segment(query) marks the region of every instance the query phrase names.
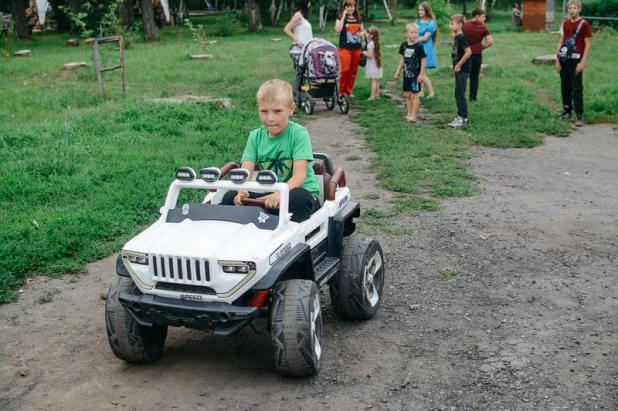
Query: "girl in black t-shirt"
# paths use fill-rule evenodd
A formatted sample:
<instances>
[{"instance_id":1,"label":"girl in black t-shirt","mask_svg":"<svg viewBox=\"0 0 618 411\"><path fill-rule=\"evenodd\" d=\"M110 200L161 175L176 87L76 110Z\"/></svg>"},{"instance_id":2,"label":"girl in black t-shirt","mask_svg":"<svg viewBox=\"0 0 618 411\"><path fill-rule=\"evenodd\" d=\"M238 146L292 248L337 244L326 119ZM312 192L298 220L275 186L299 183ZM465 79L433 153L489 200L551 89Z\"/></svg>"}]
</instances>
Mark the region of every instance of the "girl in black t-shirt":
<instances>
[{"instance_id":1,"label":"girl in black t-shirt","mask_svg":"<svg viewBox=\"0 0 618 411\"><path fill-rule=\"evenodd\" d=\"M362 38L364 30L359 13L357 9L355 0L346 0L343 6L341 17L335 21L335 31L340 34L339 47L339 54L341 66L339 90L339 95L344 95L352 96L352 94L360 60L362 48Z\"/></svg>"}]
</instances>

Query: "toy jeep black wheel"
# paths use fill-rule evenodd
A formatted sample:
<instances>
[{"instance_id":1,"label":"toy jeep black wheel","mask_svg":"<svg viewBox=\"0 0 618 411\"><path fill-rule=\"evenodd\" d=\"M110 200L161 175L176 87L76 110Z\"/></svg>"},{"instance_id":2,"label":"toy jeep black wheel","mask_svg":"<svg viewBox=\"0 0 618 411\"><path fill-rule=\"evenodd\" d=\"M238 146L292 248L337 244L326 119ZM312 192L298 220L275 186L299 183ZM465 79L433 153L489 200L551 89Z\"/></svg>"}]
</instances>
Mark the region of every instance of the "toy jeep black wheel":
<instances>
[{"instance_id":1,"label":"toy jeep black wheel","mask_svg":"<svg viewBox=\"0 0 618 411\"><path fill-rule=\"evenodd\" d=\"M318 289L314 282L306 280L291 280L279 283L275 289L270 312L271 337L274 348L275 367L279 373L289 376L310 376L318 374L321 366L322 318Z\"/></svg>"},{"instance_id":2,"label":"toy jeep black wheel","mask_svg":"<svg viewBox=\"0 0 618 411\"><path fill-rule=\"evenodd\" d=\"M384 278L385 270L382 250L380 245L375 239L368 237L352 237L345 243L343 253L339 275L333 279L330 285L331 300L335 311L342 316L352 319L368 319L374 316L378 309L381 301L384 284Z\"/></svg>"},{"instance_id":3,"label":"toy jeep black wheel","mask_svg":"<svg viewBox=\"0 0 618 411\"><path fill-rule=\"evenodd\" d=\"M141 294L134 282L130 278L118 276L112 281L108 292L105 310L105 318L109 344L114 354L119 358L125 361L135 363L145 363L155 361L161 357L167 334L167 327L145 327L137 324L118 299L121 292L133 294Z\"/></svg>"}]
</instances>

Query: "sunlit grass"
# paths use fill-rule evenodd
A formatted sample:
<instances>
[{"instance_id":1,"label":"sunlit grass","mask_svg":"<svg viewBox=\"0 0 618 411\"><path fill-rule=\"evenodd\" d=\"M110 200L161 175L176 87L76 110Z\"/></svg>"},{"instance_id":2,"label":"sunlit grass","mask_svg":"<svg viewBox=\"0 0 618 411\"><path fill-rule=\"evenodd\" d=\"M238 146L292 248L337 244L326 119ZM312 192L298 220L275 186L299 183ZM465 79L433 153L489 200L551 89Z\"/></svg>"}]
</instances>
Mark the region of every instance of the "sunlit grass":
<instances>
[{"instance_id":1,"label":"sunlit grass","mask_svg":"<svg viewBox=\"0 0 618 411\"><path fill-rule=\"evenodd\" d=\"M0 60L0 228L0 302L15 298L14 290L26 277L36 274L56 275L83 270L84 263L108 255L155 219L177 166L205 167L239 159L249 131L260 124L255 111L255 91L268 78L293 79L293 70L288 51L289 42L280 28L266 30L260 34L250 34L240 26L232 37L208 37L219 42L201 49L185 27L164 28L157 43L134 43L126 52L127 97L123 99L120 72L104 73L104 97L100 98L93 70L61 71L63 63L81 61L93 64L90 46L66 47L67 34L42 33L27 41L14 41L13 50L31 48L33 57ZM364 210L363 224L395 235L402 230L392 229L392 220L411 212L437 210L441 198L474 194L476 180L461 163L471 156L469 146L532 147L543 143L544 134L567 136L570 126L555 119L559 111L559 79L552 66L533 66L530 62L535 55L553 53L556 35L497 31L494 37L496 44L484 54L489 68L482 77L478 102L470 105L471 126L465 131L454 131L443 126L454 117L453 79L449 69L449 37L443 33L438 49L440 69L430 72L438 96L421 104L429 110L415 126L403 121L404 110L388 98L367 102L370 84L359 71L351 119L363 126L369 148L377 154L372 163L380 186L399 194L386 211ZM609 33L595 37L586 76L586 122L616 122L618 92L615 77L617 38ZM146 103L145 99L189 94L232 98L234 109L198 104L161 105ZM384 48L384 86L393 93L400 94L400 85L392 79L399 57L396 49ZM404 42L403 27L379 23L383 45ZM117 50L105 49L105 64L112 64L118 56ZM336 43L336 35L331 29L315 34ZM192 61L190 54L213 54L213 60ZM359 158L349 156L352 165ZM0 49L9 43L0 41Z\"/></svg>"}]
</instances>

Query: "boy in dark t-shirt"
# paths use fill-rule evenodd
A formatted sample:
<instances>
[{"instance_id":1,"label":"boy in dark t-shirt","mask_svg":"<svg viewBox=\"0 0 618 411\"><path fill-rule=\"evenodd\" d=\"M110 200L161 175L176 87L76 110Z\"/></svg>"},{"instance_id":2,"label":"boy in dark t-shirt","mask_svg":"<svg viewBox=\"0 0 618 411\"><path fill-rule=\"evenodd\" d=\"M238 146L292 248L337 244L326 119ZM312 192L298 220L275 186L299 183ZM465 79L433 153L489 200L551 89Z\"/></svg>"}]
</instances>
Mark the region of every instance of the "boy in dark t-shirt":
<instances>
[{"instance_id":1,"label":"boy in dark t-shirt","mask_svg":"<svg viewBox=\"0 0 618 411\"><path fill-rule=\"evenodd\" d=\"M462 29L465 22L465 17L461 14L455 14L450 18L449 25L454 41L453 40L452 54L453 70L455 74L455 96L458 112L458 116L447 126L454 127L466 127L469 123L466 95L466 85L471 69L471 61L470 63L471 50L467 40L463 33Z\"/></svg>"},{"instance_id":2,"label":"boy in dark t-shirt","mask_svg":"<svg viewBox=\"0 0 618 411\"><path fill-rule=\"evenodd\" d=\"M418 40L419 29L417 24L413 23L406 24L407 41L402 43L399 49L400 61L397 70L395 74L395 78L399 79L402 67L404 71L403 82L403 89L407 107L407 116L404 118L409 122L414 123L418 121L418 113L420 106L420 100L421 84L424 77L426 61L426 55L423 46Z\"/></svg>"}]
</instances>

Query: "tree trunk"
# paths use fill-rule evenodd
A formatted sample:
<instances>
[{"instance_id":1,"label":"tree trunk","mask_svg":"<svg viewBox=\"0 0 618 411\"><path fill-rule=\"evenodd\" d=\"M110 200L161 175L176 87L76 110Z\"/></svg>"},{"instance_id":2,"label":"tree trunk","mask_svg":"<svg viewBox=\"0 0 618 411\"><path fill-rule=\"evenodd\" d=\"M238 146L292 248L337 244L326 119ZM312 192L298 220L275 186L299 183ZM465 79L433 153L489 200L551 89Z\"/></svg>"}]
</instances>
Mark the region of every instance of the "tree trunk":
<instances>
[{"instance_id":1,"label":"tree trunk","mask_svg":"<svg viewBox=\"0 0 618 411\"><path fill-rule=\"evenodd\" d=\"M147 41L155 41L157 38L157 32L154 15L154 11L153 6L151 0L140 0L141 10L142 8L142 14L143 30L144 36Z\"/></svg>"},{"instance_id":2,"label":"tree trunk","mask_svg":"<svg viewBox=\"0 0 618 411\"><path fill-rule=\"evenodd\" d=\"M80 12L82 4L82 0L68 0L68 4L69 10L72 14L76 14ZM71 33L75 35L81 34L80 33L80 28L76 26L74 22L72 20L71 23Z\"/></svg>"},{"instance_id":3,"label":"tree trunk","mask_svg":"<svg viewBox=\"0 0 618 411\"><path fill-rule=\"evenodd\" d=\"M467 0L463 0L463 9L462 13L465 17L467 14Z\"/></svg>"},{"instance_id":4,"label":"tree trunk","mask_svg":"<svg viewBox=\"0 0 618 411\"><path fill-rule=\"evenodd\" d=\"M247 3L248 25L249 32L258 32L262 30L262 23L259 5L257 4L256 0L248 0Z\"/></svg>"},{"instance_id":5,"label":"tree trunk","mask_svg":"<svg viewBox=\"0 0 618 411\"><path fill-rule=\"evenodd\" d=\"M271 27L274 27L275 25L276 9L276 5L275 0L271 0L271 4L269 8L270 16L270 23Z\"/></svg>"},{"instance_id":6,"label":"tree trunk","mask_svg":"<svg viewBox=\"0 0 618 411\"><path fill-rule=\"evenodd\" d=\"M125 0L120 6L118 10L121 24L127 27L132 27L134 23L133 8L133 0Z\"/></svg>"},{"instance_id":7,"label":"tree trunk","mask_svg":"<svg viewBox=\"0 0 618 411\"><path fill-rule=\"evenodd\" d=\"M555 16L555 0L547 0L546 3L546 28L549 32L554 30Z\"/></svg>"},{"instance_id":8,"label":"tree trunk","mask_svg":"<svg viewBox=\"0 0 618 411\"><path fill-rule=\"evenodd\" d=\"M25 11L28 6L25 0L11 0L12 13L14 22L15 32L16 36L20 39L26 39L31 37L30 29L27 24L26 13Z\"/></svg>"}]
</instances>

